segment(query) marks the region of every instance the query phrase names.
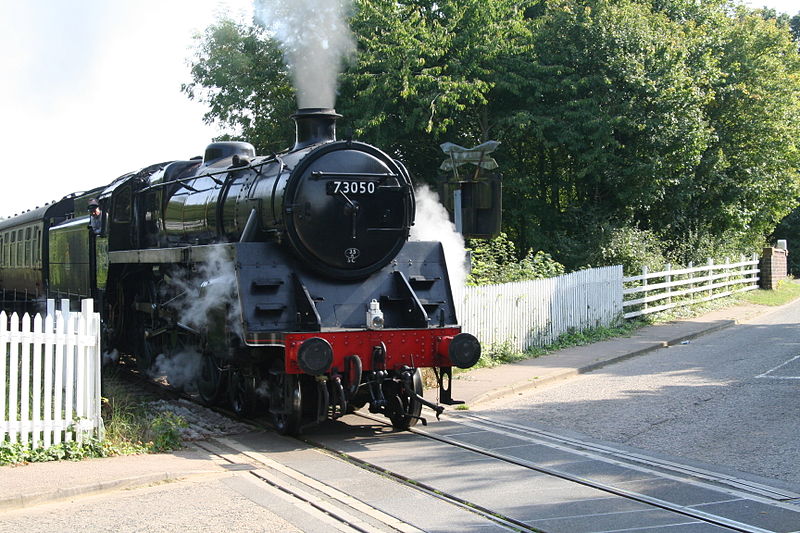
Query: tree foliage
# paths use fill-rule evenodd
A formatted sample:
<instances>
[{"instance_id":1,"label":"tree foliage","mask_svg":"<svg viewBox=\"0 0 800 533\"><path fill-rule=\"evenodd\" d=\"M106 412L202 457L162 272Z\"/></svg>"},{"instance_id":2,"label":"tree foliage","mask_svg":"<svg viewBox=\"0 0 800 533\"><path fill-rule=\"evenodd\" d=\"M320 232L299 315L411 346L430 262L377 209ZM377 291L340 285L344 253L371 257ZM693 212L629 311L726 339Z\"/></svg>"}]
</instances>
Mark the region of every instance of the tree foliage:
<instances>
[{"instance_id":1,"label":"tree foliage","mask_svg":"<svg viewBox=\"0 0 800 533\"><path fill-rule=\"evenodd\" d=\"M800 178L800 58L796 41L800 18L733 6L720 0L356 0L351 23L359 51L341 75L337 108L345 117L339 127L388 150L406 163L417 181L433 182L442 156L437 145L445 140L467 145L493 138L502 142L496 156L504 176L504 227L517 250L544 250L569 268L621 260L641 263L659 258L680 263L702 260L715 241L743 251L756 248L797 203ZM278 48L261 26L220 20L200 37L187 94L210 104L207 119L227 126L232 135L248 138L262 151L288 146L292 126L286 118L294 108L293 91ZM630 244L641 241L645 247L637 252Z\"/></svg>"},{"instance_id":2,"label":"tree foliage","mask_svg":"<svg viewBox=\"0 0 800 533\"><path fill-rule=\"evenodd\" d=\"M204 119L210 123L217 123L230 132L221 139L243 139L254 144L262 153L281 150L286 147L287 140L293 138L293 126L286 118L296 109L294 93L291 85L289 72L283 60L283 55L277 43L266 35L263 26L238 23L227 19L223 19L208 28L198 38L196 53L191 69L192 83L184 84L182 88L189 98L206 102L209 107Z\"/></svg>"},{"instance_id":3,"label":"tree foliage","mask_svg":"<svg viewBox=\"0 0 800 533\"><path fill-rule=\"evenodd\" d=\"M471 254L471 271L467 278L467 284L476 285L497 284L553 277L565 273L564 266L552 259L550 255L541 251L535 253L531 250L527 251L523 258L519 259L515 244L510 241L505 233L501 233L493 239L475 239L470 241L468 247Z\"/></svg>"}]
</instances>

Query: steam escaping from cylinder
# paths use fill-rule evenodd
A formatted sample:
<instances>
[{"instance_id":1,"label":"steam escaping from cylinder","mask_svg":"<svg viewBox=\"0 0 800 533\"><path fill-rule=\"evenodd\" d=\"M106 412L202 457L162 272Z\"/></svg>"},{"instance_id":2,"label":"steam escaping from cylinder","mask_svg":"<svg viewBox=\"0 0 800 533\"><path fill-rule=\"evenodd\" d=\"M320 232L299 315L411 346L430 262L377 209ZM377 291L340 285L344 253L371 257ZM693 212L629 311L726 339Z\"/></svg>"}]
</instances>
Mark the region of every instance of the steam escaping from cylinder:
<instances>
[{"instance_id":1,"label":"steam escaping from cylinder","mask_svg":"<svg viewBox=\"0 0 800 533\"><path fill-rule=\"evenodd\" d=\"M338 74L345 58L355 52L355 43L346 20L351 8L351 0L255 0L255 13L258 20L268 28L280 43L293 77L299 108L334 108Z\"/></svg>"},{"instance_id":2,"label":"steam escaping from cylinder","mask_svg":"<svg viewBox=\"0 0 800 533\"><path fill-rule=\"evenodd\" d=\"M427 185L422 185L415 190L416 203L416 211L415 222L411 229L410 240L415 241L441 241L444 249L453 294L456 304L459 305L463 296L467 270L465 243L462 235L456 231L455 226L450 220L447 211L439 201L438 194L430 189Z\"/></svg>"},{"instance_id":3,"label":"steam escaping from cylinder","mask_svg":"<svg viewBox=\"0 0 800 533\"><path fill-rule=\"evenodd\" d=\"M158 355L150 372L151 376L157 380L164 376L168 384L178 389L184 389L194 383L199 375L201 370L202 361L201 354L195 349L191 347L187 348L177 353L170 355L162 353Z\"/></svg>"},{"instance_id":4,"label":"steam escaping from cylinder","mask_svg":"<svg viewBox=\"0 0 800 533\"><path fill-rule=\"evenodd\" d=\"M179 323L199 331L209 330L219 319L225 319L230 332L242 337L243 335L240 317L241 313L239 300L236 291L236 277L234 263L227 250L222 247L211 247L205 261L196 265L195 269L180 273L175 273L170 279L174 292L180 295L171 305L177 310Z\"/></svg>"}]
</instances>

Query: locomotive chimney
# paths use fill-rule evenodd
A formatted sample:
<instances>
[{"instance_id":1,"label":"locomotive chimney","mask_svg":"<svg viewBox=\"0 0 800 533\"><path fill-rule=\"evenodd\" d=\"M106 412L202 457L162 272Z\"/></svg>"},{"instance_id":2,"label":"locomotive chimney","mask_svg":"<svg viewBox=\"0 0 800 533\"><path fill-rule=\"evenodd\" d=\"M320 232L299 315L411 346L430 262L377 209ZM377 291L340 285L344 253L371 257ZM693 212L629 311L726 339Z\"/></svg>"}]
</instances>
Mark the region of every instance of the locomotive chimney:
<instances>
[{"instance_id":1,"label":"locomotive chimney","mask_svg":"<svg viewBox=\"0 0 800 533\"><path fill-rule=\"evenodd\" d=\"M336 137L335 125L337 119L342 117L331 108L300 108L292 117L296 124L296 142L292 150L297 150L313 144L324 142L335 141Z\"/></svg>"}]
</instances>

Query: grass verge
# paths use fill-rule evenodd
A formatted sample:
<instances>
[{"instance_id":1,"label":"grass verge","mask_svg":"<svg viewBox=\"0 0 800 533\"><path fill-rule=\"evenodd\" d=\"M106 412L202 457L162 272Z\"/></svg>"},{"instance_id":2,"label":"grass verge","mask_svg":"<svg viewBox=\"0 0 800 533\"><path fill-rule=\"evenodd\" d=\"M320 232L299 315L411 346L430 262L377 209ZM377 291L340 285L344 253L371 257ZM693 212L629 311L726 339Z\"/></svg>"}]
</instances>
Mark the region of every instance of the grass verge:
<instances>
[{"instance_id":1,"label":"grass verge","mask_svg":"<svg viewBox=\"0 0 800 533\"><path fill-rule=\"evenodd\" d=\"M778 306L786 304L796 299L800 298L800 283L793 279L786 279L779 282L778 287L773 290L756 290L745 293L741 299L751 303L770 306Z\"/></svg>"},{"instance_id":2,"label":"grass verge","mask_svg":"<svg viewBox=\"0 0 800 533\"><path fill-rule=\"evenodd\" d=\"M590 344L611 338L629 336L636 330L650 323L643 320L634 320L620 323L611 327L601 326L581 331L571 331L561 335L553 343L540 347L532 347L524 351L515 350L511 342L504 342L483 347L481 358L473 368L486 368L542 356L566 348Z\"/></svg>"}]
</instances>

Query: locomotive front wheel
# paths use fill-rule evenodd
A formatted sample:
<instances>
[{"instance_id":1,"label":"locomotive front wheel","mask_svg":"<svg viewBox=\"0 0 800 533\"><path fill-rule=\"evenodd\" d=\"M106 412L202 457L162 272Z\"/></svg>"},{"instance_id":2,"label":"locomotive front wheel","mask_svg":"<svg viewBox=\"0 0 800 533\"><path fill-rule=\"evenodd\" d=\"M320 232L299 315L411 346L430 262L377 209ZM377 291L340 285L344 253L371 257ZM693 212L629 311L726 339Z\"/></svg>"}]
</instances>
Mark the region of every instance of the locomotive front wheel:
<instances>
[{"instance_id":1,"label":"locomotive front wheel","mask_svg":"<svg viewBox=\"0 0 800 533\"><path fill-rule=\"evenodd\" d=\"M274 391L270 407L273 418L274 425L277 432L282 435L296 435L299 431L302 419L302 393L300 381L298 376L281 373L275 376L276 385L273 390Z\"/></svg>"},{"instance_id":2,"label":"locomotive front wheel","mask_svg":"<svg viewBox=\"0 0 800 533\"><path fill-rule=\"evenodd\" d=\"M202 354L201 368L197 380L197 387L200 398L203 403L210 406L218 403L221 398L224 391L224 382L221 369L216 359L209 352Z\"/></svg>"},{"instance_id":3,"label":"locomotive front wheel","mask_svg":"<svg viewBox=\"0 0 800 533\"><path fill-rule=\"evenodd\" d=\"M393 427L397 430L403 431L408 429L417 423L421 413L422 405L416 398L411 391L408 391L402 380L395 383L396 390L386 395L389 402L387 415L390 419ZM412 377L412 383L414 388L414 392L420 396L423 396L423 384L420 370L416 369Z\"/></svg>"},{"instance_id":4,"label":"locomotive front wheel","mask_svg":"<svg viewBox=\"0 0 800 533\"><path fill-rule=\"evenodd\" d=\"M244 417L252 411L253 393L254 388L251 383L251 379L246 376L240 369L231 370L228 388L228 397L231 409L237 416Z\"/></svg>"}]
</instances>

